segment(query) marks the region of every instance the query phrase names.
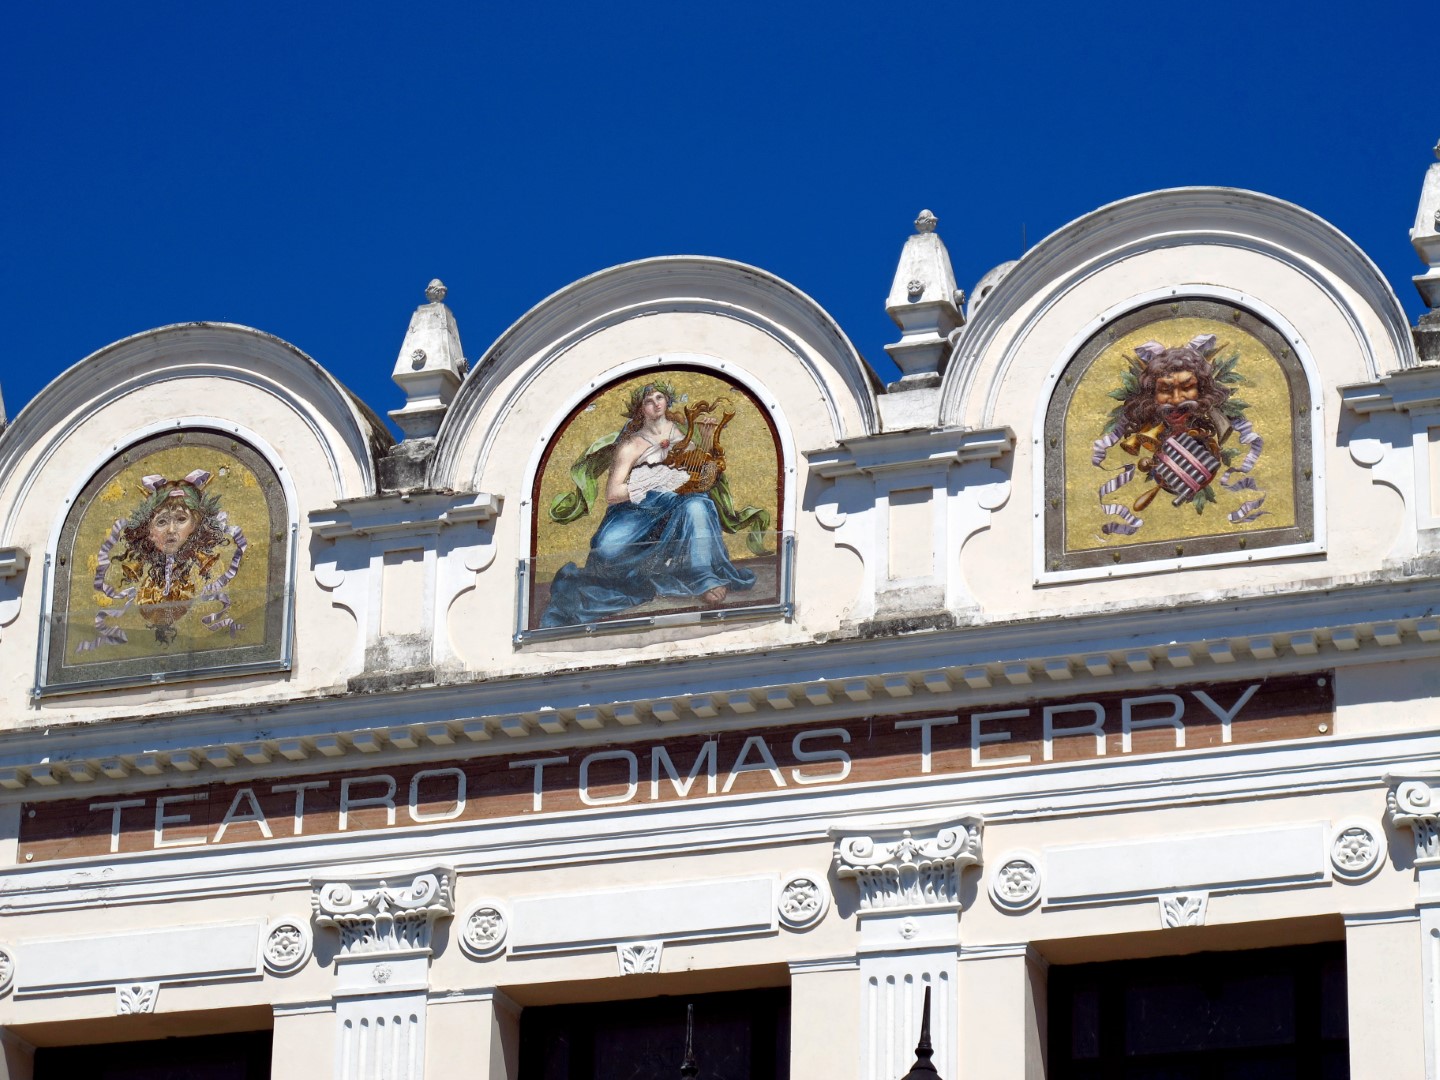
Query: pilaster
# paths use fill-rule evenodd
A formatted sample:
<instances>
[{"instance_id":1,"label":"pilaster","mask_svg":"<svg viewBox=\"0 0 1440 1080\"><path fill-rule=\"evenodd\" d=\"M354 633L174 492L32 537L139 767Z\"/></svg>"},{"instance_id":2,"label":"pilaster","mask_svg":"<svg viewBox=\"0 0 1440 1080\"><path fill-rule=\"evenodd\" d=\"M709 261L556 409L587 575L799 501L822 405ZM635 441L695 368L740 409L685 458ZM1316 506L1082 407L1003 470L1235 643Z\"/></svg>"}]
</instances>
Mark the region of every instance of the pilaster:
<instances>
[{"instance_id":1,"label":"pilaster","mask_svg":"<svg viewBox=\"0 0 1440 1080\"><path fill-rule=\"evenodd\" d=\"M904 1073L912 1061L925 987L932 988L931 1031L935 1063L942 1077L956 1077L956 1031L958 1012L956 989L963 870L979 864L983 823L979 817L967 816L949 823L875 830L862 834L834 828L836 877L855 881L859 889L859 964L861 980L861 1080L889 1080Z\"/></svg>"},{"instance_id":2,"label":"pilaster","mask_svg":"<svg viewBox=\"0 0 1440 1080\"><path fill-rule=\"evenodd\" d=\"M1387 815L1391 826L1411 831L1414 847L1419 921L1425 1072L1425 1080L1440 1080L1440 775L1402 779L1392 787L1387 796Z\"/></svg>"},{"instance_id":3,"label":"pilaster","mask_svg":"<svg viewBox=\"0 0 1440 1080\"><path fill-rule=\"evenodd\" d=\"M429 1046L426 1057L425 1080L517 1080L519 1073L519 1032L520 1006L497 988L483 988L471 991L433 995L429 1003Z\"/></svg>"},{"instance_id":4,"label":"pilaster","mask_svg":"<svg viewBox=\"0 0 1440 1080\"><path fill-rule=\"evenodd\" d=\"M335 1080L423 1080L425 1073L425 1045L431 944L435 922L453 915L454 871L444 866L422 872L315 883L312 899L316 929L334 929L340 934L340 950L336 957L335 1012Z\"/></svg>"}]
</instances>

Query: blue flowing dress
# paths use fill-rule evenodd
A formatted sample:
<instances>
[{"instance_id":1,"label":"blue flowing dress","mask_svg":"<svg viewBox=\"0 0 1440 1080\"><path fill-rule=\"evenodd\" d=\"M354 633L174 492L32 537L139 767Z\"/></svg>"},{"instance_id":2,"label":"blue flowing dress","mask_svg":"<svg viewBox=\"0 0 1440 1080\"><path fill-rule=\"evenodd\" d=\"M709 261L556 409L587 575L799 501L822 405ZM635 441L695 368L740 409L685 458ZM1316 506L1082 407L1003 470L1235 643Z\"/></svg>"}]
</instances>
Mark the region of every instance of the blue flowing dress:
<instances>
[{"instance_id":1,"label":"blue flowing dress","mask_svg":"<svg viewBox=\"0 0 1440 1080\"><path fill-rule=\"evenodd\" d=\"M755 573L735 566L729 559L717 510L708 494L649 490L640 501L610 505L592 538L584 568L568 562L555 573L541 627L556 627L594 622L660 597L696 598L711 589L746 590L755 585ZM631 473L656 465L666 455L661 447L653 446L640 456Z\"/></svg>"}]
</instances>

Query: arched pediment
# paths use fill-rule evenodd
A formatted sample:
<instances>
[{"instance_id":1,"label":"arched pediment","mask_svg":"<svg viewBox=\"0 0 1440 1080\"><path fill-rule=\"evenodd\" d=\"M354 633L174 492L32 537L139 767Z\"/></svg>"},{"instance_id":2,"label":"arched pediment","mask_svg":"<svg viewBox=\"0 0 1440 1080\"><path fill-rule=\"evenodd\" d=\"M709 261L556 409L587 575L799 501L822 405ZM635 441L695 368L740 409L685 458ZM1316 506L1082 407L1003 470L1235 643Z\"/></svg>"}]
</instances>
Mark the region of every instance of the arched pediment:
<instances>
[{"instance_id":1,"label":"arched pediment","mask_svg":"<svg viewBox=\"0 0 1440 1080\"><path fill-rule=\"evenodd\" d=\"M809 399L818 400L826 415L827 439L832 442L877 431L876 379L834 320L808 296L781 279L756 268L718 258L679 256L643 260L606 269L564 288L540 303L506 331L477 363L453 400L437 438L437 451L430 475L432 488L482 488L498 431L548 370L594 337L641 320L700 315L743 325L772 344L777 358L793 360L793 370L785 373L796 387L805 385ZM671 334L666 351L685 347L682 331ZM613 354L617 365L635 358L621 348ZM775 388L774 371L760 371ZM735 356L736 363L747 365L747 357Z\"/></svg>"},{"instance_id":2,"label":"arched pediment","mask_svg":"<svg viewBox=\"0 0 1440 1080\"><path fill-rule=\"evenodd\" d=\"M944 377L940 424L986 427L1008 420L995 415L1003 390L1034 331L1064 300L1086 288L1107 294L1091 305L1096 311L1160 287L1214 284L1246 293L1281 311L1289 306L1281 298L1267 295L1287 275L1311 287L1313 298L1323 298L1347 327L1364 367L1344 374L1352 381L1375 378L1388 371L1412 367L1417 362L1405 314L1388 283L1370 258L1336 227L1298 206L1270 196L1235 188L1195 187L1152 192L1112 203L1063 226L1027 252L990 291L966 328ZM1190 280L1161 279L1157 257L1177 249L1203 255L1189 263ZM1156 274L1145 277L1146 260L1156 267Z\"/></svg>"},{"instance_id":3,"label":"arched pediment","mask_svg":"<svg viewBox=\"0 0 1440 1080\"><path fill-rule=\"evenodd\" d=\"M46 464L68 441L76 437L117 447L131 428L146 426L142 416L162 415L161 398L174 403L173 414L226 416L228 400L216 387L226 383L242 385L272 403L311 434L336 498L353 498L375 491L375 455L392 441L385 424L311 357L275 336L240 325L202 322L172 325L140 333L103 348L69 368L41 391L0 435L0 495L12 509L22 501ZM13 540L14 512L7 516L0 544ZM253 412L248 408L236 412L235 420L254 427ZM96 427L90 421L108 410L113 418ZM127 426L125 413L135 417Z\"/></svg>"}]
</instances>

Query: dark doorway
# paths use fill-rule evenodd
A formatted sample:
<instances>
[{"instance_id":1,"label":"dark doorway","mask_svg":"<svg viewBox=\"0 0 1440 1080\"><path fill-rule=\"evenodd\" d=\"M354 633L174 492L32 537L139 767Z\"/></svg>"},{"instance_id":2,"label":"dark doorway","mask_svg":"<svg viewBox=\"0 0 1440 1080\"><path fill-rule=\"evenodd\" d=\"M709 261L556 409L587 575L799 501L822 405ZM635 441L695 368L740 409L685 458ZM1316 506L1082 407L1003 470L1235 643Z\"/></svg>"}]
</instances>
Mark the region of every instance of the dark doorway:
<instances>
[{"instance_id":1,"label":"dark doorway","mask_svg":"<svg viewBox=\"0 0 1440 1080\"><path fill-rule=\"evenodd\" d=\"M1349 1077L1344 943L1094 964L1051 967L1049 974L1049 1073L1053 1080L1340 1080Z\"/></svg>"},{"instance_id":2,"label":"dark doorway","mask_svg":"<svg viewBox=\"0 0 1440 1080\"><path fill-rule=\"evenodd\" d=\"M525 1008L521 1018L520 1080L679 1080L684 1051L686 1005L694 1005L694 1053L701 1080L788 1080L790 990L782 988L593 1004Z\"/></svg>"},{"instance_id":3,"label":"dark doorway","mask_svg":"<svg viewBox=\"0 0 1440 1080\"><path fill-rule=\"evenodd\" d=\"M73 1047L39 1048L34 1061L34 1080L178 1080L269 1080L271 1072L272 1031L255 1032Z\"/></svg>"}]
</instances>

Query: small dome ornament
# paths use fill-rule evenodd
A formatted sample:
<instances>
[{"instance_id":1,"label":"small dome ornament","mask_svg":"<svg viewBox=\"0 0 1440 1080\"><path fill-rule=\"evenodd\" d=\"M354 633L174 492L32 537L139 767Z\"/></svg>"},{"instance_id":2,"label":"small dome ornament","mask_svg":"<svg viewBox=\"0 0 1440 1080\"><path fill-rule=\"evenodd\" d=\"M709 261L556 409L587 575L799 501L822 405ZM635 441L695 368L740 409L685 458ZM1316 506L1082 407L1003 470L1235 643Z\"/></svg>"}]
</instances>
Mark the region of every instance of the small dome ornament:
<instances>
[{"instance_id":1,"label":"small dome ornament","mask_svg":"<svg viewBox=\"0 0 1440 1080\"><path fill-rule=\"evenodd\" d=\"M938 218L928 209L923 209L915 220L914 224L918 233L929 233L934 232L938 223Z\"/></svg>"},{"instance_id":2,"label":"small dome ornament","mask_svg":"<svg viewBox=\"0 0 1440 1080\"><path fill-rule=\"evenodd\" d=\"M444 301L448 291L446 287L440 279L434 278L428 285L425 290L425 294L430 303L440 303Z\"/></svg>"}]
</instances>

